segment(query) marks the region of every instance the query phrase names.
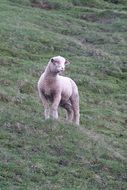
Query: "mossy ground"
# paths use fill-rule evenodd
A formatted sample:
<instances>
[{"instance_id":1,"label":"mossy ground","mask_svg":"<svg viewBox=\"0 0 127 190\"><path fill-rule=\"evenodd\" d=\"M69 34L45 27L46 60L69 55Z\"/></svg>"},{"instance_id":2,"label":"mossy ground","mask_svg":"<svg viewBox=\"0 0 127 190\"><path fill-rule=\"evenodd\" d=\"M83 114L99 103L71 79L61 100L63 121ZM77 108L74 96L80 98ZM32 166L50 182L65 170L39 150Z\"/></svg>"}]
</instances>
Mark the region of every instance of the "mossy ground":
<instances>
[{"instance_id":1,"label":"mossy ground","mask_svg":"<svg viewBox=\"0 0 127 190\"><path fill-rule=\"evenodd\" d=\"M59 189L64 190L96 190L100 189L111 190L123 190L127 189L127 54L127 5L126 1L80 0L81 1L73 0L60 1L54 0L43 1L37 0L1 0L0 5L0 67L0 108L1 112L0 121L1 128L0 137L1 144L0 187L1 190L19 190L17 189L36 190L55 190ZM69 59L71 63L66 69L65 74L75 80L79 88L80 96L80 105L81 123L80 127L69 124L64 120L64 112L60 110L62 116L60 121L56 122L51 120L45 121L42 113L44 109L39 101L36 85L40 75L51 56L61 55Z\"/></svg>"}]
</instances>

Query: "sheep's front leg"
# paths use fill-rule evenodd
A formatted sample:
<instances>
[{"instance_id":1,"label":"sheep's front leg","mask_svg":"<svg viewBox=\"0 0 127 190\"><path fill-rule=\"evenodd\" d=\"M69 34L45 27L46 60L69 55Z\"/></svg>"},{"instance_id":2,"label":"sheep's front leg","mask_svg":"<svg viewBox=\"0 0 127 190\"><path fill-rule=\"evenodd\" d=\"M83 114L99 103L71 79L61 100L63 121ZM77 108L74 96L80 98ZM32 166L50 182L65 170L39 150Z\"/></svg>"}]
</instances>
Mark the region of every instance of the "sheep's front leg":
<instances>
[{"instance_id":1,"label":"sheep's front leg","mask_svg":"<svg viewBox=\"0 0 127 190\"><path fill-rule=\"evenodd\" d=\"M51 115L53 119L58 119L58 107L60 103L61 97L60 93L59 95L55 95L51 108Z\"/></svg>"},{"instance_id":2,"label":"sheep's front leg","mask_svg":"<svg viewBox=\"0 0 127 190\"><path fill-rule=\"evenodd\" d=\"M43 100L44 110L44 115L45 119L49 119L50 117L50 111L48 102L44 101Z\"/></svg>"},{"instance_id":3,"label":"sheep's front leg","mask_svg":"<svg viewBox=\"0 0 127 190\"><path fill-rule=\"evenodd\" d=\"M40 91L39 94L39 95L44 107L44 115L45 119L47 119L51 116L50 115L49 102L48 101L45 97Z\"/></svg>"},{"instance_id":4,"label":"sheep's front leg","mask_svg":"<svg viewBox=\"0 0 127 190\"><path fill-rule=\"evenodd\" d=\"M50 110L48 101L44 98L43 99L44 111L44 115L45 119L49 119L50 117Z\"/></svg>"}]
</instances>

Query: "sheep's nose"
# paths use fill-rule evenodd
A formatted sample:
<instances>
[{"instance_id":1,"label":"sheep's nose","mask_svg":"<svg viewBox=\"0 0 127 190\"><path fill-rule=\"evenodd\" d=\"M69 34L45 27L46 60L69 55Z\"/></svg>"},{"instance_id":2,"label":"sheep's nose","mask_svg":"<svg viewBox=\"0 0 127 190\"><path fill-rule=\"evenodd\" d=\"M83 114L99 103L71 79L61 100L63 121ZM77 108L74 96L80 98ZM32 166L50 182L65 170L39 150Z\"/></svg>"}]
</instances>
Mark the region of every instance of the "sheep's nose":
<instances>
[{"instance_id":1,"label":"sheep's nose","mask_svg":"<svg viewBox=\"0 0 127 190\"><path fill-rule=\"evenodd\" d=\"M59 73L60 71L64 71L64 67L59 67L58 69Z\"/></svg>"},{"instance_id":2,"label":"sheep's nose","mask_svg":"<svg viewBox=\"0 0 127 190\"><path fill-rule=\"evenodd\" d=\"M64 67L61 67L61 70L64 71Z\"/></svg>"}]
</instances>

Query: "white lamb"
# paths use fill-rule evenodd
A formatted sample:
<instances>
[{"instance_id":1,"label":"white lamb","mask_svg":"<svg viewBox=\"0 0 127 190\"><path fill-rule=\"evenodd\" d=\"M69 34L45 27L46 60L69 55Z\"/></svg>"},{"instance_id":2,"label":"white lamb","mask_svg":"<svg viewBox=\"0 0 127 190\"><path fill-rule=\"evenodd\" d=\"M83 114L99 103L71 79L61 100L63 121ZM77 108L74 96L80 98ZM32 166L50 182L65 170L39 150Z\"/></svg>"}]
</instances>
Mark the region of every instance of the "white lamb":
<instances>
[{"instance_id":1,"label":"white lamb","mask_svg":"<svg viewBox=\"0 0 127 190\"><path fill-rule=\"evenodd\" d=\"M80 118L79 109L79 95L77 86L74 81L70 78L58 75L65 69L65 65L69 64L69 63L64 57L58 56L56 57L51 58L46 68L44 73L41 76L38 82L38 88L39 96L44 106L44 113L45 119L48 119L50 116L51 115L53 119L58 119L58 107L60 106L67 110L67 118L69 121L73 121L75 124L79 125L79 116Z\"/></svg>"}]
</instances>

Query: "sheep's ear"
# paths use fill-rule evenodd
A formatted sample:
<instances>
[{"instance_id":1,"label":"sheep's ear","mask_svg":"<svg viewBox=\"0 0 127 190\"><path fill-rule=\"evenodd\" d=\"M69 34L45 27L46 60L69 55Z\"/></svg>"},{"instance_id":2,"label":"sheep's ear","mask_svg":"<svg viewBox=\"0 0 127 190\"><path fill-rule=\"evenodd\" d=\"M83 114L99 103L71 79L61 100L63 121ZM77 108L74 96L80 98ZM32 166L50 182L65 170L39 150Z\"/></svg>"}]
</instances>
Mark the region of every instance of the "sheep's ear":
<instances>
[{"instance_id":1,"label":"sheep's ear","mask_svg":"<svg viewBox=\"0 0 127 190\"><path fill-rule=\"evenodd\" d=\"M65 63L65 65L71 64L70 63L66 58Z\"/></svg>"},{"instance_id":2,"label":"sheep's ear","mask_svg":"<svg viewBox=\"0 0 127 190\"><path fill-rule=\"evenodd\" d=\"M52 62L55 66L56 65L56 61L52 58L51 59L51 64Z\"/></svg>"},{"instance_id":3,"label":"sheep's ear","mask_svg":"<svg viewBox=\"0 0 127 190\"><path fill-rule=\"evenodd\" d=\"M52 58L51 57L51 62L54 63L54 59Z\"/></svg>"}]
</instances>

